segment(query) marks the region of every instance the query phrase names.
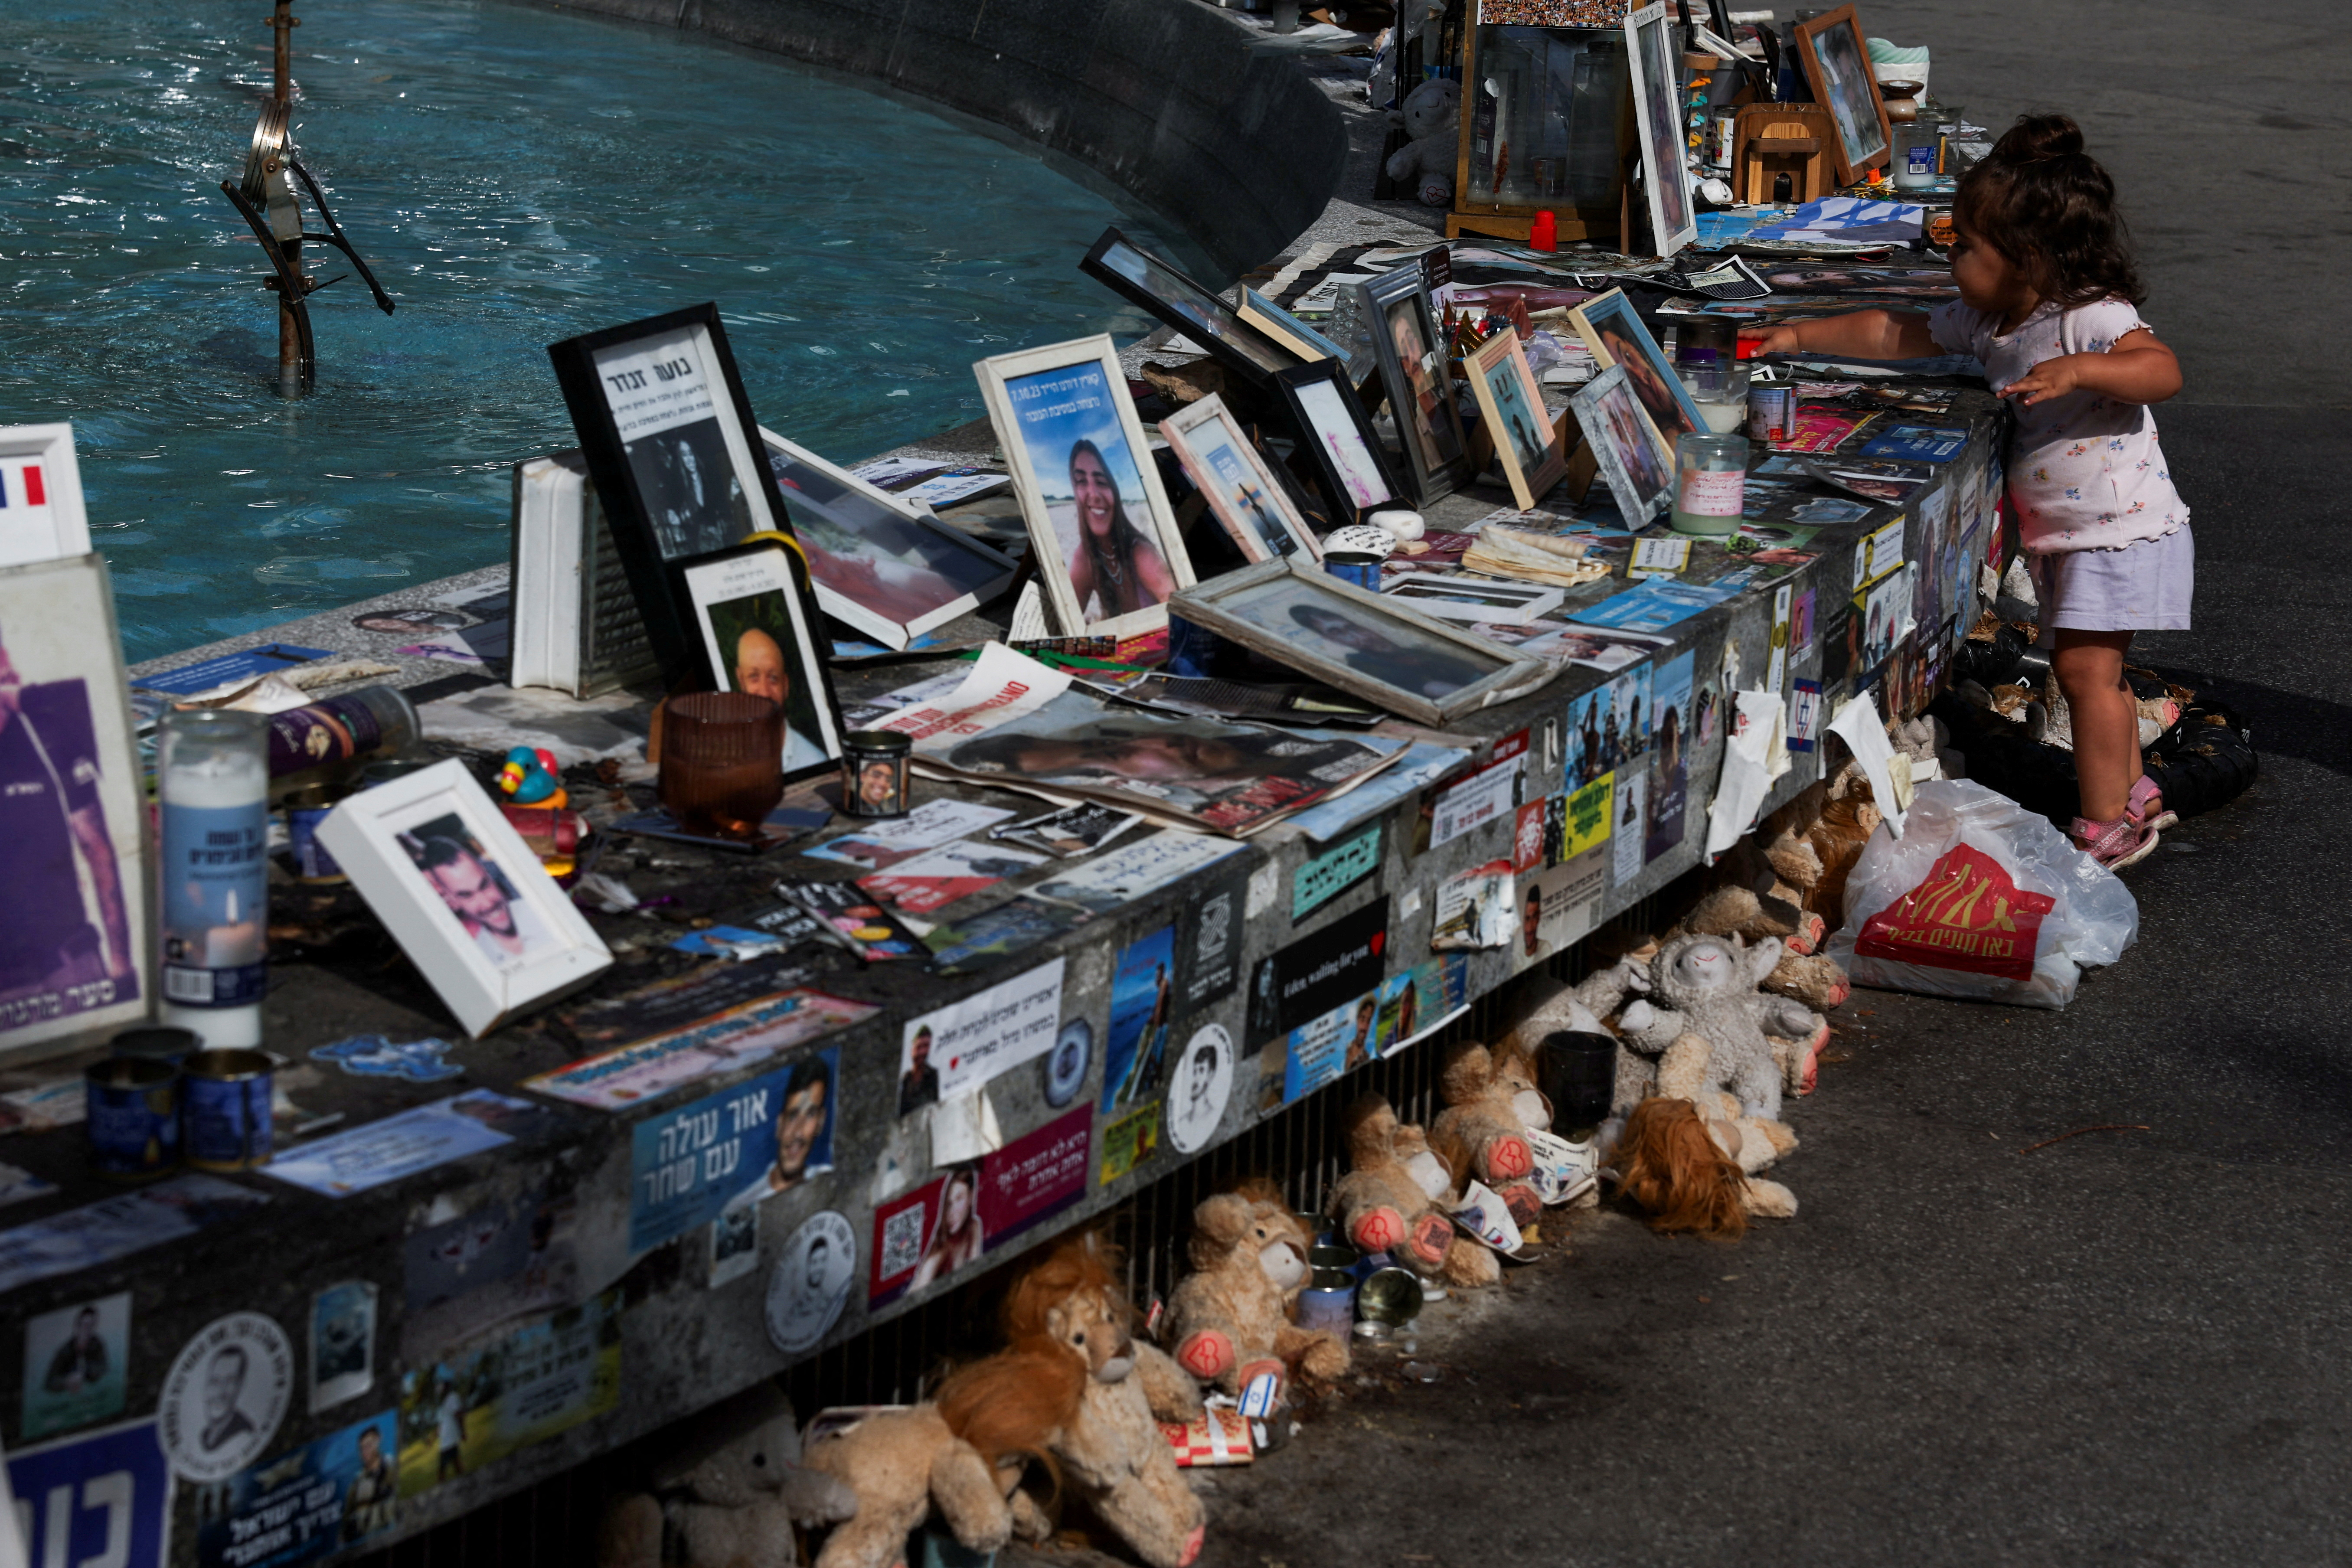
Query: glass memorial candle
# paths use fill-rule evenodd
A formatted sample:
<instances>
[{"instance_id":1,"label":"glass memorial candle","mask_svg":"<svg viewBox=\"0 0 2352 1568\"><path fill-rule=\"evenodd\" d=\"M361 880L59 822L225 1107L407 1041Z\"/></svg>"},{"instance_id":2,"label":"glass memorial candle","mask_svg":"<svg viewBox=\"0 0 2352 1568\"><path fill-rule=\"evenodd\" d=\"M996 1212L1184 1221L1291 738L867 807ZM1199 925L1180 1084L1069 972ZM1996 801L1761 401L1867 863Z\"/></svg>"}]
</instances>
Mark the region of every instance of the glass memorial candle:
<instances>
[{"instance_id":1,"label":"glass memorial candle","mask_svg":"<svg viewBox=\"0 0 2352 1568\"><path fill-rule=\"evenodd\" d=\"M163 984L160 1022L193 1030L214 1048L257 1046L261 1039L261 1002L267 977L268 719L261 714L218 710L170 711L162 716L158 773L162 879L161 930Z\"/></svg>"}]
</instances>

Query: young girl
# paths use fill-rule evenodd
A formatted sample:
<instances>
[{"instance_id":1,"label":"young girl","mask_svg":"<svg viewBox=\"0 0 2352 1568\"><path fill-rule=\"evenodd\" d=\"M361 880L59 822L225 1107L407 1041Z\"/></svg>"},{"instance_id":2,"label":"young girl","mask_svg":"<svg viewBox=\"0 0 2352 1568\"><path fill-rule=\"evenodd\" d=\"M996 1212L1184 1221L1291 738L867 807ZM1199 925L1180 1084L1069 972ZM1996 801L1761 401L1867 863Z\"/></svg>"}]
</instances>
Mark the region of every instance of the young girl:
<instances>
[{"instance_id":1,"label":"young girl","mask_svg":"<svg viewBox=\"0 0 2352 1568\"><path fill-rule=\"evenodd\" d=\"M2008 464L2008 491L2035 575L2043 642L2053 645L2052 669L2070 708L2081 799L2072 837L2102 863L2116 868L2145 858L2173 817L2142 769L2136 705L2121 668L2135 630L2188 630L2194 571L2189 510L2173 489L2147 405L2174 396L2183 383L2177 361L2137 313L2142 295L2107 173L2084 152L2081 131L2064 115L2024 116L1958 185L1950 259L1959 299L1927 313L1871 310L1742 332L1768 351L1893 360L1967 352L1980 360L1997 394L2018 404Z\"/></svg>"}]
</instances>

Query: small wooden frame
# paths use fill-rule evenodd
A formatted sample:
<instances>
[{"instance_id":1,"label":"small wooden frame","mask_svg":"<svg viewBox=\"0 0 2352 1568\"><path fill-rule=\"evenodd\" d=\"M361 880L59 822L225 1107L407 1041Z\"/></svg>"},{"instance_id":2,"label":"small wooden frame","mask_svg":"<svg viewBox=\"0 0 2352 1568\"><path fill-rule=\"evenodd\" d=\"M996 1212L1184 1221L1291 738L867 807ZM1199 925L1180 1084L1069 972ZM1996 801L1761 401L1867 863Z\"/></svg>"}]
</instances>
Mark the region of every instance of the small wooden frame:
<instances>
[{"instance_id":1,"label":"small wooden frame","mask_svg":"<svg viewBox=\"0 0 2352 1568\"><path fill-rule=\"evenodd\" d=\"M1516 332L1507 329L1465 355L1465 368L1487 432L1517 505L1520 510L1531 510L1566 474L1566 462L1558 431L1545 415L1538 386Z\"/></svg>"},{"instance_id":2,"label":"small wooden frame","mask_svg":"<svg viewBox=\"0 0 2352 1568\"><path fill-rule=\"evenodd\" d=\"M1293 559L1246 567L1181 592L1169 601L1172 615L1410 720L1432 725L1532 691L1551 678L1547 662L1454 626L1385 596L1366 591Z\"/></svg>"},{"instance_id":3,"label":"small wooden frame","mask_svg":"<svg viewBox=\"0 0 2352 1568\"><path fill-rule=\"evenodd\" d=\"M1891 126L1854 8L1850 3L1794 25L1792 40L1814 99L1828 113L1834 130L1829 147L1840 187L1855 183L1870 169L1888 161L1892 147Z\"/></svg>"},{"instance_id":4,"label":"small wooden frame","mask_svg":"<svg viewBox=\"0 0 2352 1568\"><path fill-rule=\"evenodd\" d=\"M1740 109L1735 118L1734 192L1742 205L1768 205L1779 200L1775 194L1778 177L1787 174L1791 184L1788 200L1801 204L1832 195L1835 189L1829 153L1837 134L1828 110L1820 105L1755 104Z\"/></svg>"}]
</instances>

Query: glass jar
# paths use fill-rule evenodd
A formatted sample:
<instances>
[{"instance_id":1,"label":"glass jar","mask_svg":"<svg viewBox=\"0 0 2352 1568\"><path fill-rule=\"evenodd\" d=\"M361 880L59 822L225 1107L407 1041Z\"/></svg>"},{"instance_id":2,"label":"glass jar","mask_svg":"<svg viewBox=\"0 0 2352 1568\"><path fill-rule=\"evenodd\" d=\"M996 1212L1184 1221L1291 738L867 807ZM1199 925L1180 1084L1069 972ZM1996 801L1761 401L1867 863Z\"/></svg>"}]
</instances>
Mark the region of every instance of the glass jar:
<instances>
[{"instance_id":1,"label":"glass jar","mask_svg":"<svg viewBox=\"0 0 2352 1568\"><path fill-rule=\"evenodd\" d=\"M1749 446L1743 436L1709 434L1684 434L1676 439L1676 475L1669 525L1677 532L1716 536L1728 535L1738 530L1744 508L1744 483Z\"/></svg>"},{"instance_id":2,"label":"glass jar","mask_svg":"<svg viewBox=\"0 0 2352 1568\"><path fill-rule=\"evenodd\" d=\"M1937 183L1942 139L1936 122L1924 118L1893 125L1893 146L1890 159L1894 184L1900 190L1929 190Z\"/></svg>"}]
</instances>

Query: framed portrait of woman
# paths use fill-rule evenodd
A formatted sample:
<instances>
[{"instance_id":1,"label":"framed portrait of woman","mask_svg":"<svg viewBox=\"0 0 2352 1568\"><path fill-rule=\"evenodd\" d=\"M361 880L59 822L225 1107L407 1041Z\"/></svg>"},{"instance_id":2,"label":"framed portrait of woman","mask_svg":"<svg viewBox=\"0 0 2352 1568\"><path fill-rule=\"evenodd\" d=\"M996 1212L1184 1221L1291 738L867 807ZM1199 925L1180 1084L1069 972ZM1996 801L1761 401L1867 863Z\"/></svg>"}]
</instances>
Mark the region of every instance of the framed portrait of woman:
<instances>
[{"instance_id":1,"label":"framed portrait of woman","mask_svg":"<svg viewBox=\"0 0 2352 1568\"><path fill-rule=\"evenodd\" d=\"M1167 598L1195 579L1110 336L1100 335L985 359L973 367L1024 511L1052 630L1056 636L1138 636L1165 627Z\"/></svg>"},{"instance_id":2,"label":"framed portrait of woman","mask_svg":"<svg viewBox=\"0 0 2352 1568\"><path fill-rule=\"evenodd\" d=\"M1707 428L1693 397L1675 374L1664 352L1622 289L1612 289L1589 300L1570 313L1571 322L1601 370L1622 364L1632 389L1655 428L1670 448L1680 435L1706 433Z\"/></svg>"},{"instance_id":3,"label":"framed portrait of woman","mask_svg":"<svg viewBox=\"0 0 2352 1568\"><path fill-rule=\"evenodd\" d=\"M1335 525L1359 521L1365 511L1404 503L1404 497L1342 363L1327 360L1281 372L1276 379L1300 445L1309 453L1318 480L1332 510Z\"/></svg>"},{"instance_id":4,"label":"framed portrait of woman","mask_svg":"<svg viewBox=\"0 0 2352 1568\"><path fill-rule=\"evenodd\" d=\"M1211 394L1183 407L1158 426L1210 510L1250 563L1297 554L1319 563L1323 552L1308 523L1218 394Z\"/></svg>"},{"instance_id":5,"label":"framed portrait of woman","mask_svg":"<svg viewBox=\"0 0 2352 1568\"><path fill-rule=\"evenodd\" d=\"M1407 474L1419 504L1425 506L1459 488L1468 478L1467 447L1422 267L1409 264L1358 286L1372 331L1372 347L1382 385L1398 430Z\"/></svg>"}]
</instances>

